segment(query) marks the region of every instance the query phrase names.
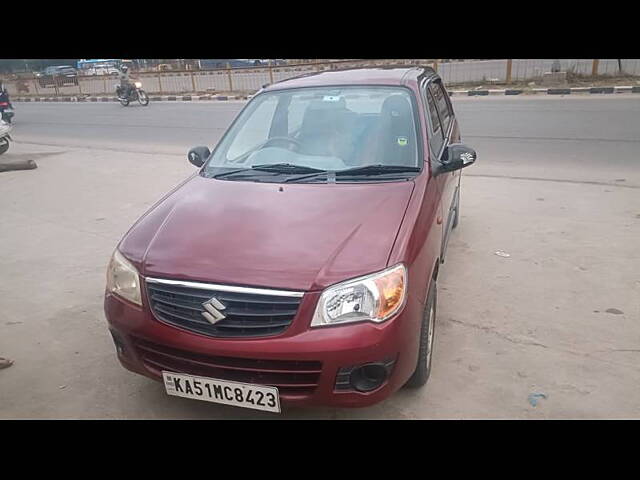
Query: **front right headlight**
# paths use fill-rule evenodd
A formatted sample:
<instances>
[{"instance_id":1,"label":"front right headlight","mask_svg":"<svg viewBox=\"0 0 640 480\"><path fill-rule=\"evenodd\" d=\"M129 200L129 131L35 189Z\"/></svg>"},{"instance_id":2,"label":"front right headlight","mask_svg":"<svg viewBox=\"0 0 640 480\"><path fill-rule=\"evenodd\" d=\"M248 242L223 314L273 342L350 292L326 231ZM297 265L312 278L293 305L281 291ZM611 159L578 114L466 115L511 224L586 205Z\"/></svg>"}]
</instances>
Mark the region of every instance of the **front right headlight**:
<instances>
[{"instance_id":1,"label":"front right headlight","mask_svg":"<svg viewBox=\"0 0 640 480\"><path fill-rule=\"evenodd\" d=\"M124 299L141 306L142 305L141 298L139 275L135 267L116 249L113 254L107 270L107 291Z\"/></svg>"}]
</instances>

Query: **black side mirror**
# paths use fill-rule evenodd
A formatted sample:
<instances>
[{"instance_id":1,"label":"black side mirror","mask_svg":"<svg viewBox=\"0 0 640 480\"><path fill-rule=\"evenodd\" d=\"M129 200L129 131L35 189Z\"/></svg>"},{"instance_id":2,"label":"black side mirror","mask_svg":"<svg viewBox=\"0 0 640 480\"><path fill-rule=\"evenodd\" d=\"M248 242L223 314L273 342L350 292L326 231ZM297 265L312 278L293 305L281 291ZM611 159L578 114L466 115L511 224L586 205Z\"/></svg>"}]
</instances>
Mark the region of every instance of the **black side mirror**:
<instances>
[{"instance_id":1,"label":"black side mirror","mask_svg":"<svg viewBox=\"0 0 640 480\"><path fill-rule=\"evenodd\" d=\"M211 153L208 147L204 146L198 146L192 148L188 153L188 159L190 163L197 167L201 167L209 157Z\"/></svg>"},{"instance_id":2,"label":"black side mirror","mask_svg":"<svg viewBox=\"0 0 640 480\"><path fill-rule=\"evenodd\" d=\"M462 144L449 144L441 156L441 163L436 165L433 171L434 176L442 173L455 171L466 167L473 164L476 160L477 154L474 149Z\"/></svg>"}]
</instances>

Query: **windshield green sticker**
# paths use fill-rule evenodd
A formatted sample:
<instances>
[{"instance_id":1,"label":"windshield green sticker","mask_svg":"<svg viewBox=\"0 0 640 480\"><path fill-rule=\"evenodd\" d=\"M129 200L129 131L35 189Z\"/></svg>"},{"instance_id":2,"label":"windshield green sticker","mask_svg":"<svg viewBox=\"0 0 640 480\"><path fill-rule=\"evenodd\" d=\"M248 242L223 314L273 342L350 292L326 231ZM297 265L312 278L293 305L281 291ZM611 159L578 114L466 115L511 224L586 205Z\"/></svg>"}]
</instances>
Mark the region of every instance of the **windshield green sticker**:
<instances>
[{"instance_id":1,"label":"windshield green sticker","mask_svg":"<svg viewBox=\"0 0 640 480\"><path fill-rule=\"evenodd\" d=\"M397 137L397 141L398 145L402 146L406 146L408 144L408 140L407 137Z\"/></svg>"}]
</instances>

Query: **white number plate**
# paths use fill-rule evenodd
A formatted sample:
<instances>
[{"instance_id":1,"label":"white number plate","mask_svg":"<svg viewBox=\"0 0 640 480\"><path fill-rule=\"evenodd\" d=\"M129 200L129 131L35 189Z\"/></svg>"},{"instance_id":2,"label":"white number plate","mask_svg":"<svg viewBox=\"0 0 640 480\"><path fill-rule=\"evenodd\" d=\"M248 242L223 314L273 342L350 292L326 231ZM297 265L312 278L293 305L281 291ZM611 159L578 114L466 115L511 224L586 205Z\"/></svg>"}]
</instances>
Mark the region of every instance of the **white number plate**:
<instances>
[{"instance_id":1,"label":"white number plate","mask_svg":"<svg viewBox=\"0 0 640 480\"><path fill-rule=\"evenodd\" d=\"M209 378L162 371L166 393L170 395L240 407L281 413L278 388Z\"/></svg>"}]
</instances>

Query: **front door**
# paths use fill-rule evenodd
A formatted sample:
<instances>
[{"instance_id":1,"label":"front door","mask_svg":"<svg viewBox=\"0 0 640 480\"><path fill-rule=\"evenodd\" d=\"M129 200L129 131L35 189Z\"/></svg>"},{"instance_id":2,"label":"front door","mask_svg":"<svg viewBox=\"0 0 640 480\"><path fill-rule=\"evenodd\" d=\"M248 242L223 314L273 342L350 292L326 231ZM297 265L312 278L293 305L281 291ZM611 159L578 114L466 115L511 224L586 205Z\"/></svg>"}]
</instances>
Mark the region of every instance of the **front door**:
<instances>
[{"instance_id":1,"label":"front door","mask_svg":"<svg viewBox=\"0 0 640 480\"><path fill-rule=\"evenodd\" d=\"M449 101L448 97L441 84L440 79L424 83L423 90L429 115L429 137L430 159L432 165L438 163L445 149L455 135L459 136L455 119ZM459 183L459 172L452 172L439 175L434 179L441 198L441 213L443 224L443 231L441 260L443 260L450 232L452 227L456 206L455 202L457 190Z\"/></svg>"}]
</instances>

